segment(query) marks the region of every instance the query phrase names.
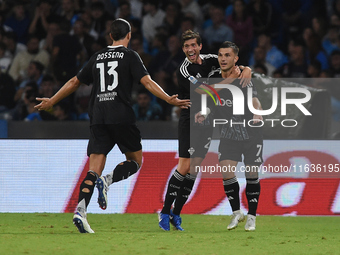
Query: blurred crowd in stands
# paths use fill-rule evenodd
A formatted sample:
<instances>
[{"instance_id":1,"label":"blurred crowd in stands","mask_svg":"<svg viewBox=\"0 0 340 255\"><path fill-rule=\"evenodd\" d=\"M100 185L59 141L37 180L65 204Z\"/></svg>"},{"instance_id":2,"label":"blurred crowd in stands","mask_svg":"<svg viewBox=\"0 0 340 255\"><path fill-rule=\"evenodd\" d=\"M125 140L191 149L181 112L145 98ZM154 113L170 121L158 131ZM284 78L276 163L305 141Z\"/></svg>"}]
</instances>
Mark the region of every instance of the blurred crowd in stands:
<instances>
[{"instance_id":1,"label":"blurred crowd in stands","mask_svg":"<svg viewBox=\"0 0 340 255\"><path fill-rule=\"evenodd\" d=\"M340 0L171 0L20 0L0 0L0 118L11 120L88 120L87 107L92 86L83 85L74 94L57 104L52 112L37 112L34 108L36 97L50 97L69 79L75 75L95 52L112 43L109 36L110 24L116 18L123 18L129 21L132 27L132 37L129 47L138 52L154 80L170 95L178 92L175 70L185 57L181 49L180 36L183 31L189 29L200 32L203 40L202 53L216 54L221 43L227 40L235 42L240 48L238 64L250 66L254 72L277 78L340 78ZM133 108L139 121L158 120L178 120L179 109L159 101L139 84L135 84L133 92ZM328 89L332 97L333 119L340 122L340 84L332 84Z\"/></svg>"}]
</instances>

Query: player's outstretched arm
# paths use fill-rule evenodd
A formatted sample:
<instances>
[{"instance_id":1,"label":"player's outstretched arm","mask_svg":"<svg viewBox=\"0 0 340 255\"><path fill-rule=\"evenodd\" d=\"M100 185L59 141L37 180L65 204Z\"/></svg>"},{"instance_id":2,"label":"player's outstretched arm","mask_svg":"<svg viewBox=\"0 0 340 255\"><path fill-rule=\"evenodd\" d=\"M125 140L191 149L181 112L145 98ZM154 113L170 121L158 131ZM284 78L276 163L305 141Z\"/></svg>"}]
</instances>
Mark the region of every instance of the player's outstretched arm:
<instances>
[{"instance_id":1,"label":"player's outstretched arm","mask_svg":"<svg viewBox=\"0 0 340 255\"><path fill-rule=\"evenodd\" d=\"M196 87L195 92L199 94L208 94L207 91L207 90L213 92L218 92L223 89L221 88L215 88L215 84L209 85L198 81L196 81L197 84L201 84L197 89ZM216 84L228 84L232 83L235 79L239 78L239 76L241 72L238 66L234 66L232 69L232 71L229 76L230 77L226 78L220 82Z\"/></svg>"},{"instance_id":2,"label":"player's outstretched arm","mask_svg":"<svg viewBox=\"0 0 340 255\"><path fill-rule=\"evenodd\" d=\"M46 111L51 109L54 105L64 98L68 96L74 92L78 89L81 83L76 76L72 78L63 85L63 86L55 95L50 98L36 98L37 101L41 101L41 103L35 106L34 107L34 108L40 110L38 111L44 110Z\"/></svg>"},{"instance_id":3,"label":"player's outstretched arm","mask_svg":"<svg viewBox=\"0 0 340 255\"><path fill-rule=\"evenodd\" d=\"M178 106L184 109L186 109L191 106L190 100L181 100L177 98L179 96L177 95L170 96L154 81L153 81L149 75L145 75L140 81L145 87L147 89L154 95L170 104Z\"/></svg>"},{"instance_id":4,"label":"player's outstretched arm","mask_svg":"<svg viewBox=\"0 0 340 255\"><path fill-rule=\"evenodd\" d=\"M240 83L243 88L247 86L247 85L251 83L251 69L250 67L238 66L234 66L232 69L232 70L228 77L219 83L217 84L229 84L233 82L234 80L238 78L241 79ZM221 88L217 89L217 88L214 90L219 91L223 88ZM242 73L241 71L242 69Z\"/></svg>"}]
</instances>

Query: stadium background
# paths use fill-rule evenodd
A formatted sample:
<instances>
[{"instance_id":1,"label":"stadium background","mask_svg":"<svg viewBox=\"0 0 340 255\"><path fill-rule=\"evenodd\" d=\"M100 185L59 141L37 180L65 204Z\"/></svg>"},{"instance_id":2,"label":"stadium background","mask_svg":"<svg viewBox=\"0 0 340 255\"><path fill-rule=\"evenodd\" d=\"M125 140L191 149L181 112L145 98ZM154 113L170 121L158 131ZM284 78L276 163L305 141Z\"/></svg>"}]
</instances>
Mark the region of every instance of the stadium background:
<instances>
[{"instance_id":1,"label":"stadium background","mask_svg":"<svg viewBox=\"0 0 340 255\"><path fill-rule=\"evenodd\" d=\"M88 170L88 159L86 155L87 139L29 139L30 132L26 132L26 139L0 139L0 146L0 183L3 192L0 196L0 212L73 212L77 203L80 176L84 176ZM297 171L289 173L268 173L261 174L261 197L258 211L259 215L338 215L340 211L340 182L338 169L340 160L340 144L338 140L270 140L266 139L264 143L264 165L287 166L293 165ZM143 139L144 154L142 167L138 173L130 178L110 187L108 209L103 211L97 206L96 199L92 199L88 211L92 213L157 213L162 207L166 184L178 162L177 147L177 139ZM194 190L188 202L184 208L183 213L196 214L214 214L227 215L231 214L229 203L224 194L222 182L218 175L211 175L203 172L195 185ZM104 173L111 171L117 163L125 159L116 147L108 156L108 161ZM213 141L207 157L202 165L217 165L216 141ZM328 173L319 173L305 170L306 164L309 169L312 164L326 167ZM39 130L39 124L23 123L26 131ZM142 131L161 127L156 123L143 124ZM50 132L51 137L56 136L62 130L51 127ZM248 207L243 193L241 205L244 210ZM239 176L242 193L245 187L245 180ZM69 124L63 128L81 130L81 128ZM94 198L98 195L95 189Z\"/></svg>"}]
</instances>

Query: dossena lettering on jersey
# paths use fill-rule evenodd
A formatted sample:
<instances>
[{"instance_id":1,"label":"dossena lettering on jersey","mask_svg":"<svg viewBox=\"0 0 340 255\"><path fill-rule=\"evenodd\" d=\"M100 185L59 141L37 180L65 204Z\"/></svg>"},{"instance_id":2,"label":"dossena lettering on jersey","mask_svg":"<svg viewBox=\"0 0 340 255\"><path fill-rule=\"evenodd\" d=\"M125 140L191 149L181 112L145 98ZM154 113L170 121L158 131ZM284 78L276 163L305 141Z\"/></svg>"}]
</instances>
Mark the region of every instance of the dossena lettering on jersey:
<instances>
[{"instance_id":1,"label":"dossena lettering on jersey","mask_svg":"<svg viewBox=\"0 0 340 255\"><path fill-rule=\"evenodd\" d=\"M124 57L124 53L122 52L109 52L111 51L100 54L97 55L97 60L111 58L118 58L122 59Z\"/></svg>"}]
</instances>

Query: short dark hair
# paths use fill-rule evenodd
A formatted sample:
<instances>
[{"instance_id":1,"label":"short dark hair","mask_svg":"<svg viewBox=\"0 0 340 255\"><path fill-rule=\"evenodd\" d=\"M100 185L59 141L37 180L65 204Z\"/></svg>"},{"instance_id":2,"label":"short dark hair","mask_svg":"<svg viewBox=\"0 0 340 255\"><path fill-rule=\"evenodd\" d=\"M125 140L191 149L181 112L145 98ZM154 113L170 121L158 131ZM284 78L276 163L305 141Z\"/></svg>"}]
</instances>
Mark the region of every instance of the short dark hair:
<instances>
[{"instance_id":1,"label":"short dark hair","mask_svg":"<svg viewBox=\"0 0 340 255\"><path fill-rule=\"evenodd\" d=\"M35 65L36 69L40 71L40 73L43 73L44 69L44 66L41 62L37 61L33 61L35 60L31 61L30 63Z\"/></svg>"},{"instance_id":2,"label":"short dark hair","mask_svg":"<svg viewBox=\"0 0 340 255\"><path fill-rule=\"evenodd\" d=\"M120 40L126 37L127 34L131 31L131 27L129 23L126 20L119 18L112 22L110 29L110 33L112 37L113 40L116 41Z\"/></svg>"},{"instance_id":3,"label":"short dark hair","mask_svg":"<svg viewBox=\"0 0 340 255\"><path fill-rule=\"evenodd\" d=\"M201 45L201 38L198 32L195 32L189 29L189 30L186 31L182 33L181 40L182 47L184 45L185 41L193 39L196 39L197 40L197 44L200 45Z\"/></svg>"},{"instance_id":4,"label":"short dark hair","mask_svg":"<svg viewBox=\"0 0 340 255\"><path fill-rule=\"evenodd\" d=\"M238 55L239 51L239 47L234 43L229 41L226 41L222 43L219 48L231 48L235 54L236 55Z\"/></svg>"}]
</instances>

